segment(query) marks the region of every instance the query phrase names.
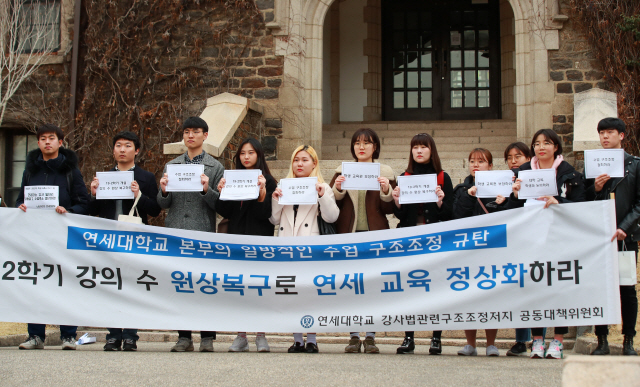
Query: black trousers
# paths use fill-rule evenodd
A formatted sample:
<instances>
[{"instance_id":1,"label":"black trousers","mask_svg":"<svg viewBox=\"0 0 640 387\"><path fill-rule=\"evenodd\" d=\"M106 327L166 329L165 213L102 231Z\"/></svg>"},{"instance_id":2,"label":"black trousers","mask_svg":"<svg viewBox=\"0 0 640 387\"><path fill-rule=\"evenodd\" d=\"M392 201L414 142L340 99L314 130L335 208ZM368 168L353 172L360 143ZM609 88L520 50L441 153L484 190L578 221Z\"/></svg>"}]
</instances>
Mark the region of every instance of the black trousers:
<instances>
[{"instance_id":1,"label":"black trousers","mask_svg":"<svg viewBox=\"0 0 640 387\"><path fill-rule=\"evenodd\" d=\"M636 333L635 328L637 320L638 310L638 300L635 286L620 286L621 309L622 319L622 333L626 336L634 337ZM608 335L609 331L607 325L600 325L595 327L595 335ZM638 247L637 243L632 241L633 242L625 242L627 251L635 251L637 260ZM618 242L618 250L622 252L622 242Z\"/></svg>"},{"instance_id":2,"label":"black trousers","mask_svg":"<svg viewBox=\"0 0 640 387\"><path fill-rule=\"evenodd\" d=\"M555 327L554 330L554 334L563 334L561 335L567 334L569 330L568 327ZM531 334L533 337L538 336L542 336L543 334L544 328L531 328Z\"/></svg>"},{"instance_id":3,"label":"black trousers","mask_svg":"<svg viewBox=\"0 0 640 387\"><path fill-rule=\"evenodd\" d=\"M210 337L214 339L215 341L216 337L216 332L214 331L200 331L201 339L204 338ZM185 337L189 339L193 338L192 337L192 331L178 331L179 335L179 337Z\"/></svg>"},{"instance_id":4,"label":"black trousers","mask_svg":"<svg viewBox=\"0 0 640 387\"><path fill-rule=\"evenodd\" d=\"M441 337L442 331L433 331L433 338L437 338L440 339ZM405 331L405 337L414 337L414 331Z\"/></svg>"}]
</instances>

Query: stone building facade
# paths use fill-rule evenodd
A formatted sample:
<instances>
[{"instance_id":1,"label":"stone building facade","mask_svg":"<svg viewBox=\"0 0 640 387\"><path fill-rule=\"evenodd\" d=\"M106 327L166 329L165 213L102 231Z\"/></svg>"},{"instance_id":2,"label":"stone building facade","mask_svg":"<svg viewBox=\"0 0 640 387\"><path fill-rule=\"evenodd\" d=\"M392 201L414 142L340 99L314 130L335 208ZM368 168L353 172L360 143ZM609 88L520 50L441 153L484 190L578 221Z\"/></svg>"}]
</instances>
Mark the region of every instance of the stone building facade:
<instances>
[{"instance_id":1,"label":"stone building facade","mask_svg":"<svg viewBox=\"0 0 640 387\"><path fill-rule=\"evenodd\" d=\"M224 91L254 100L263 107L263 116L249 118L254 128L244 127L245 132L259 133L276 170L285 170L292 150L302 143L314 146L325 160L349 159L349 138L354 128L366 125L379 131L384 141L382 159L396 160L396 172L401 173L411 135L421 132L432 133L443 147L443 157L452 161L447 168L464 173L466 155L471 148L486 145L498 160L505 143L518 140L528 143L536 129L554 128L564 139L567 156L572 156L573 112L573 94L595 87L607 89L605 77L589 46L572 21L568 0L435 0L428 3L412 0L255 0L255 10L259 15L247 47L230 54L232 65L224 70L212 68L201 86L183 99L193 101L184 111L197 114L206 99ZM19 117L9 117L0 129L0 192L5 197L16 189L16 176L23 166L24 153L35 144ZM74 16L74 0L61 0L62 7L60 29L61 49L49 65L41 69L40 77L66 86L70 76L70 49ZM168 69L172 64L193 62L188 44L181 40L185 32L177 30L160 48L172 53L159 64ZM197 64L215 63L224 48L212 41L199 42ZM188 4L186 11L205 28L218 21L198 19L199 6ZM234 149L233 140L223 157L230 158ZM60 100L70 99L68 92Z\"/></svg>"}]
</instances>

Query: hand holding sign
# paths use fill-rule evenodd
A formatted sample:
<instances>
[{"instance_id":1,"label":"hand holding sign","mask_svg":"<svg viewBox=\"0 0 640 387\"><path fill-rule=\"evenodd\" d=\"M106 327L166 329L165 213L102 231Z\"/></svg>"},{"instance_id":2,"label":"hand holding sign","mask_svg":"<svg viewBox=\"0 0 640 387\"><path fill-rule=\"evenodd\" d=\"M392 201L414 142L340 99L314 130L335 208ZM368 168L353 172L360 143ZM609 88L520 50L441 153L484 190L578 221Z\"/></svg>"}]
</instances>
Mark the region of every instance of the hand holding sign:
<instances>
[{"instance_id":1,"label":"hand holding sign","mask_svg":"<svg viewBox=\"0 0 640 387\"><path fill-rule=\"evenodd\" d=\"M64 208L59 206L59 186L24 186L24 209L21 204L20 208L26 211L26 208L33 209L55 210L60 213L67 212Z\"/></svg>"},{"instance_id":2,"label":"hand holding sign","mask_svg":"<svg viewBox=\"0 0 640 387\"><path fill-rule=\"evenodd\" d=\"M608 175L610 177L624 177L624 149L599 149L595 150L584 150L585 172L585 178L596 178L604 174Z\"/></svg>"},{"instance_id":3,"label":"hand holding sign","mask_svg":"<svg viewBox=\"0 0 640 387\"><path fill-rule=\"evenodd\" d=\"M162 192L207 192L209 178L204 173L204 165L200 164L168 164L166 167L166 173L161 182L161 186L164 188Z\"/></svg>"},{"instance_id":4,"label":"hand holding sign","mask_svg":"<svg viewBox=\"0 0 640 387\"><path fill-rule=\"evenodd\" d=\"M550 169L528 170L520 171L513 189L519 199L536 199L547 196L551 196L552 197L558 195L556 180L556 169Z\"/></svg>"},{"instance_id":5,"label":"hand holding sign","mask_svg":"<svg viewBox=\"0 0 640 387\"><path fill-rule=\"evenodd\" d=\"M324 186L321 186L318 190L317 183L317 177L309 177L305 178L298 178L280 179L280 186L274 192L273 197L278 200L281 205L301 205L316 204L319 196L324 194Z\"/></svg>"},{"instance_id":6,"label":"hand holding sign","mask_svg":"<svg viewBox=\"0 0 640 387\"><path fill-rule=\"evenodd\" d=\"M494 198L500 196L504 197L509 196L512 190L513 178L513 172L510 170L497 170L495 171L476 171L475 178L475 185L477 188L476 196L480 198Z\"/></svg>"},{"instance_id":7,"label":"hand holding sign","mask_svg":"<svg viewBox=\"0 0 640 387\"><path fill-rule=\"evenodd\" d=\"M422 175L400 176L397 178L399 190L399 204L425 203L438 202L438 195L436 194L437 182L437 174L426 174Z\"/></svg>"},{"instance_id":8,"label":"hand holding sign","mask_svg":"<svg viewBox=\"0 0 640 387\"><path fill-rule=\"evenodd\" d=\"M95 192L96 199L100 200L109 199L134 199L134 193L132 190L134 175L134 171L119 171L115 172L112 171L108 172L97 172L95 177L91 184L92 196Z\"/></svg>"},{"instance_id":9,"label":"hand holding sign","mask_svg":"<svg viewBox=\"0 0 640 387\"><path fill-rule=\"evenodd\" d=\"M384 180L379 180L380 176L380 163L374 163L342 162L342 174L345 178L344 182L341 183L342 189L351 190L380 190ZM386 182L386 192L388 192L388 178ZM385 186L382 186L384 190Z\"/></svg>"},{"instance_id":10,"label":"hand holding sign","mask_svg":"<svg viewBox=\"0 0 640 387\"><path fill-rule=\"evenodd\" d=\"M245 200L253 200L258 198L260 189L259 182L259 176L261 176L261 170L226 170L224 173L224 182L219 183L219 187L223 187L220 193L220 200L240 201Z\"/></svg>"}]
</instances>

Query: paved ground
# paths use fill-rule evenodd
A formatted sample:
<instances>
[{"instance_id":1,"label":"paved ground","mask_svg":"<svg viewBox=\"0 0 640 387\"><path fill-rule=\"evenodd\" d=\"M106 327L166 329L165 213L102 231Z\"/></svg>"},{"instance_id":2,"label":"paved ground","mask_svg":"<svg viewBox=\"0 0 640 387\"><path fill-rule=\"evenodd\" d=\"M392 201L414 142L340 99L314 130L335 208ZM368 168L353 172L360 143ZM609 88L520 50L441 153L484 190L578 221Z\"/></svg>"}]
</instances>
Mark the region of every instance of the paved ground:
<instances>
[{"instance_id":1,"label":"paved ground","mask_svg":"<svg viewBox=\"0 0 640 387\"><path fill-rule=\"evenodd\" d=\"M344 344L320 344L320 354L287 354L288 343L273 343L271 353L227 353L228 343L213 343L217 353L169 353L172 343L140 342L138 352L102 352L102 344L94 344L78 347L78 351L62 351L57 347L48 347L44 350L22 351L14 347L0 348L0 386L44 385L49 386L68 385L72 386L133 385L157 386L174 385L214 385L291 386L295 385L314 386L368 386L401 385L468 386L505 386L518 385L551 387L562 385L562 361L507 357L491 358L480 356L473 358L456 356L458 348L445 346L443 356L428 356L428 346L420 346L414 355L395 355L395 345L380 345L381 355L343 354ZM483 356L485 348L480 348Z\"/></svg>"}]
</instances>

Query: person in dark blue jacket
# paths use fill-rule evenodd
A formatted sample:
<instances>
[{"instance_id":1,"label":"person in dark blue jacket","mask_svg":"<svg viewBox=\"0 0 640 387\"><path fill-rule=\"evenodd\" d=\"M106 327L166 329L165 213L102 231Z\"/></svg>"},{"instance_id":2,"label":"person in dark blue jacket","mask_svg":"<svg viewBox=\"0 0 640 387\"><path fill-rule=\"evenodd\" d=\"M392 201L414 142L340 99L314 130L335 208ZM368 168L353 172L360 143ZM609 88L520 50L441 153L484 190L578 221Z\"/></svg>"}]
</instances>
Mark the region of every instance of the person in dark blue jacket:
<instances>
[{"instance_id":1,"label":"person in dark blue jacket","mask_svg":"<svg viewBox=\"0 0 640 387\"><path fill-rule=\"evenodd\" d=\"M45 124L37 129L38 147L27 155L26 165L22 180L20 192L16 202L16 206L26 212L27 208L24 202L24 186L59 186L59 204L54 210L61 215L66 213L87 214L88 208L89 196L81 174L78 168L78 160L75 152L62 147L64 135L60 128L52 124ZM45 337L45 324L28 324L28 339L18 347L22 349L43 349ZM75 342L77 327L60 325L60 330L63 350L75 350Z\"/></svg>"},{"instance_id":2,"label":"person in dark blue jacket","mask_svg":"<svg viewBox=\"0 0 640 387\"><path fill-rule=\"evenodd\" d=\"M148 216L159 216L161 209L156 200L158 192L155 177L152 173L147 171L136 165L135 158L140 150L140 141L137 135L129 131L125 131L117 133L113 140L113 155L117 165L110 171L134 171L134 179L130 188L135 197L141 195L137 205L137 210L144 224L148 224ZM96 195L99 185L99 179L94 176L91 186L91 199L89 209L90 215L97 215L103 218L117 220L120 214L128 214L134 204L134 199L120 199L96 200ZM107 341L104 347L105 352L118 350L133 351L137 350L136 341L140 338L137 334L137 329L108 328L109 333L106 337Z\"/></svg>"}]
</instances>

